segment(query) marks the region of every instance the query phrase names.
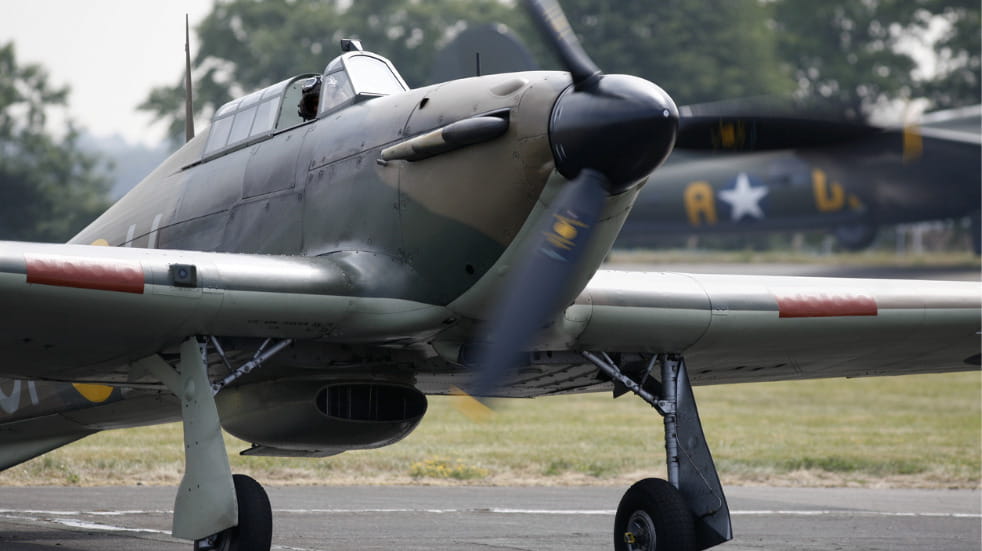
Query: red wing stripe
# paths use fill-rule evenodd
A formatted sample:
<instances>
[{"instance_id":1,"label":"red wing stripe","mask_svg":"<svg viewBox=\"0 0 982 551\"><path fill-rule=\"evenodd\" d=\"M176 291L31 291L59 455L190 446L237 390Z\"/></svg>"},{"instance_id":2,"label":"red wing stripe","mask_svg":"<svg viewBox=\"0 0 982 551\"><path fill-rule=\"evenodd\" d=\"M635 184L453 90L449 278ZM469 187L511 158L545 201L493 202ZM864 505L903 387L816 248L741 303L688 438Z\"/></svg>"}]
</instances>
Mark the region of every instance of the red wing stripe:
<instances>
[{"instance_id":1,"label":"red wing stripe","mask_svg":"<svg viewBox=\"0 0 982 551\"><path fill-rule=\"evenodd\" d=\"M878 316L878 309L876 301L872 297L856 294L834 294L830 293L810 294L799 293L797 294L775 297L778 304L780 318L823 317L852 316Z\"/></svg>"},{"instance_id":2,"label":"red wing stripe","mask_svg":"<svg viewBox=\"0 0 982 551\"><path fill-rule=\"evenodd\" d=\"M25 255L27 276L27 283L78 288L144 294L144 274L142 268L138 263L109 260L95 260L82 258L47 256Z\"/></svg>"}]
</instances>

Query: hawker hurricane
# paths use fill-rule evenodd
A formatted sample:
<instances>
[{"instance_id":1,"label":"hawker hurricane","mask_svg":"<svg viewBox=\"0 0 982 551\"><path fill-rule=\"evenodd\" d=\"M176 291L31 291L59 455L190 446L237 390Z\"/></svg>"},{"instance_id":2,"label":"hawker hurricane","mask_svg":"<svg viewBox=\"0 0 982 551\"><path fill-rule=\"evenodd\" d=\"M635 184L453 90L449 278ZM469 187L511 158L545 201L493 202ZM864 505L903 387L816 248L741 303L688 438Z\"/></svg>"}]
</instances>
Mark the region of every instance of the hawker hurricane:
<instances>
[{"instance_id":1,"label":"hawker hurricane","mask_svg":"<svg viewBox=\"0 0 982 551\"><path fill-rule=\"evenodd\" d=\"M273 533L270 501L256 480L231 473L222 430L251 443L244 456L320 457L393 444L411 432L427 412L427 396L456 394L463 410L478 417L499 399L589 392L636 393L664 418L668 480L643 479L626 491L615 517L613 546L625 550L704 549L732 539L729 510L701 425L690 385L975 370L979 367L980 289L973 283L635 273L599 269L645 181L671 153L684 117L664 89L638 77L602 73L580 46L557 3L543 0L526 4L567 70L487 75L410 89L391 62L348 39L322 72L298 75L234 100L216 110L210 126L189 141L68 244L0 242L0 377L4 377L0 419L0 468L7 468L98 431L182 420L187 464L174 506L173 535L195 542L195 549L269 550Z\"/></svg>"}]
</instances>

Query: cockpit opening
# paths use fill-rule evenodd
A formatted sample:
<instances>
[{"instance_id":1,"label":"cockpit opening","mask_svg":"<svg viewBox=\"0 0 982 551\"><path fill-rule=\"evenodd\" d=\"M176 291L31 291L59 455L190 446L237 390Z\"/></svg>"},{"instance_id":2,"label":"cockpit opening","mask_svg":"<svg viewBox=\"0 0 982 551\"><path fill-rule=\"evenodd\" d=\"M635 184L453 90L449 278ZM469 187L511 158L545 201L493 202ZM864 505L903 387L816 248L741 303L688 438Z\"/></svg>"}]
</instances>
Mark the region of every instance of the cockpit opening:
<instances>
[{"instance_id":1,"label":"cockpit opening","mask_svg":"<svg viewBox=\"0 0 982 551\"><path fill-rule=\"evenodd\" d=\"M390 61L376 54L363 51L358 41L346 39L341 41L343 53L328 64L323 75L307 74L296 76L227 103L218 109L212 119L212 124L203 155L208 157L241 147L357 102L405 91L409 88Z\"/></svg>"},{"instance_id":2,"label":"cockpit opening","mask_svg":"<svg viewBox=\"0 0 982 551\"><path fill-rule=\"evenodd\" d=\"M316 118L322 84L322 77L317 75L304 82L301 87L301 98L298 107L298 115L305 121L311 120Z\"/></svg>"}]
</instances>

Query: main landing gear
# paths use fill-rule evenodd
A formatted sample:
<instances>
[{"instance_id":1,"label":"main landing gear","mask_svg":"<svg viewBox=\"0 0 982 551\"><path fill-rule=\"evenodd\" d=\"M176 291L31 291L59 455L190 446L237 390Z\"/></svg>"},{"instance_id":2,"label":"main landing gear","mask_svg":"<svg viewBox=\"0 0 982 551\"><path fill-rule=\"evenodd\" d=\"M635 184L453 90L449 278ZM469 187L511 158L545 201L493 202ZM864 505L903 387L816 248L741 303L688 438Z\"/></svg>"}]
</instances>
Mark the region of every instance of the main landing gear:
<instances>
[{"instance_id":1,"label":"main landing gear","mask_svg":"<svg viewBox=\"0 0 982 551\"><path fill-rule=\"evenodd\" d=\"M272 519L270 503L266 493L260 484L247 475L235 474L233 479L238 510L238 525L194 542L194 551L267 551L271 548L272 530Z\"/></svg>"},{"instance_id":2,"label":"main landing gear","mask_svg":"<svg viewBox=\"0 0 982 551\"><path fill-rule=\"evenodd\" d=\"M175 502L172 534L176 537L194 541L194 550L239 551L269 551L271 546L272 518L269 500L259 483L244 475L232 475L223 439L213 388L207 377L206 346L190 337L180 348L179 372L157 355L141 361L142 365L164 383L181 401L185 449L185 472Z\"/></svg>"},{"instance_id":3,"label":"main landing gear","mask_svg":"<svg viewBox=\"0 0 982 551\"><path fill-rule=\"evenodd\" d=\"M703 433L684 362L679 356L661 355L651 358L639 381L629 378L607 355L584 352L583 356L616 382L637 394L656 409L664 417L668 481L650 478L635 483L624 495L616 513L614 529L614 548L618 551L700 551L732 539L729 511L714 464ZM660 381L652 372L660 366ZM655 395L648 389L657 389Z\"/></svg>"},{"instance_id":4,"label":"main landing gear","mask_svg":"<svg viewBox=\"0 0 982 551\"><path fill-rule=\"evenodd\" d=\"M614 530L615 549L632 551L675 550L686 550L695 549L694 523L692 515L678 490L664 479L648 478L637 482L626 492L620 502L615 519Z\"/></svg>"}]
</instances>

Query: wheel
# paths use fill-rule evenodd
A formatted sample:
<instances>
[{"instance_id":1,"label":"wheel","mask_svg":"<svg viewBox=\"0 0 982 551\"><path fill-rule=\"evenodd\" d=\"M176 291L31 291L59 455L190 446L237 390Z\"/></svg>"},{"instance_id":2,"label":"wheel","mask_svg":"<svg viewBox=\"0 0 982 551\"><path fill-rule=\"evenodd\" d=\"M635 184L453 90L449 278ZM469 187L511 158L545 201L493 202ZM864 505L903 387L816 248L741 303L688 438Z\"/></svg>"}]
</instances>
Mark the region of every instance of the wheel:
<instances>
[{"instance_id":1,"label":"wheel","mask_svg":"<svg viewBox=\"0 0 982 551\"><path fill-rule=\"evenodd\" d=\"M855 252L863 250L872 245L876 238L877 234L877 227L871 223L864 221L849 225L837 227L834 232L837 242L842 248L848 251Z\"/></svg>"},{"instance_id":2,"label":"wheel","mask_svg":"<svg viewBox=\"0 0 982 551\"><path fill-rule=\"evenodd\" d=\"M677 489L663 479L648 478L635 483L625 494L621 500L615 517L614 536L614 548L618 551L692 551L696 549L695 543L694 522L691 512Z\"/></svg>"},{"instance_id":3,"label":"wheel","mask_svg":"<svg viewBox=\"0 0 982 551\"><path fill-rule=\"evenodd\" d=\"M267 494L258 482L246 475L236 474L233 477L238 509L238 525L193 543L195 551L269 551L271 547L272 523L271 507Z\"/></svg>"}]
</instances>

